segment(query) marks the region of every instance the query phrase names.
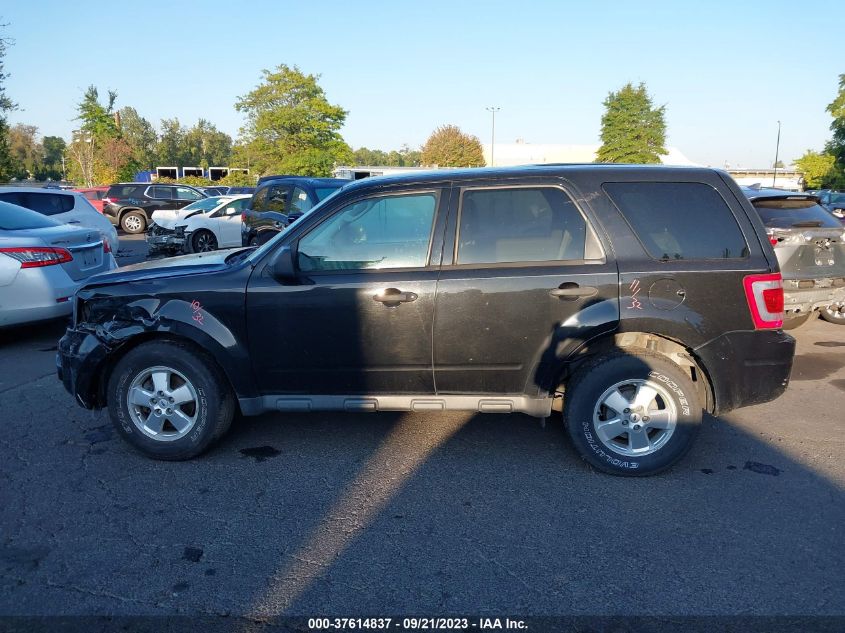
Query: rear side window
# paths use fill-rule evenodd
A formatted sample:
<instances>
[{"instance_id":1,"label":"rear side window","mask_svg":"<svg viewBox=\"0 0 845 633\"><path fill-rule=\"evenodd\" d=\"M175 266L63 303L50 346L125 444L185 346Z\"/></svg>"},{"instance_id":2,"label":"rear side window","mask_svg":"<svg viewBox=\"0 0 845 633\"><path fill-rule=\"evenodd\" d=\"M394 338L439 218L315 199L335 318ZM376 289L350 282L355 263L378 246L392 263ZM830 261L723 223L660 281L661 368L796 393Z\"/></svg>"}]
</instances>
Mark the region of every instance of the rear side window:
<instances>
[{"instance_id":1,"label":"rear side window","mask_svg":"<svg viewBox=\"0 0 845 633\"><path fill-rule=\"evenodd\" d=\"M258 189L258 191L254 195L250 204L250 208L256 211L263 211L266 207L268 187Z\"/></svg>"},{"instance_id":2,"label":"rear side window","mask_svg":"<svg viewBox=\"0 0 845 633\"><path fill-rule=\"evenodd\" d=\"M289 189L287 186L273 185L268 188L267 201L264 210L282 213L286 213L288 199Z\"/></svg>"},{"instance_id":3,"label":"rear side window","mask_svg":"<svg viewBox=\"0 0 845 633\"><path fill-rule=\"evenodd\" d=\"M149 197L156 199L162 199L167 200L171 199L171 193L172 191L170 187L158 186L154 186L149 188L148 193Z\"/></svg>"},{"instance_id":4,"label":"rear side window","mask_svg":"<svg viewBox=\"0 0 845 633\"><path fill-rule=\"evenodd\" d=\"M752 202L765 226L773 228L841 228L841 223L812 199L797 198L789 198L759 199Z\"/></svg>"},{"instance_id":5,"label":"rear side window","mask_svg":"<svg viewBox=\"0 0 845 633\"><path fill-rule=\"evenodd\" d=\"M537 188L508 188L464 191L462 200L457 251L457 264L483 264L575 260L601 257L600 249L596 248L594 237L581 213L566 193L558 188L541 187ZM590 241L589 253L584 255Z\"/></svg>"},{"instance_id":6,"label":"rear side window","mask_svg":"<svg viewBox=\"0 0 845 633\"><path fill-rule=\"evenodd\" d=\"M130 185L129 186L121 185L117 185L109 188L109 189L105 197L112 199L123 199L138 196L138 187Z\"/></svg>"},{"instance_id":7,"label":"rear side window","mask_svg":"<svg viewBox=\"0 0 845 633\"><path fill-rule=\"evenodd\" d=\"M718 192L710 185L698 183L631 182L627 183L605 183L602 187L622 213L651 257L661 260L735 259L748 257L747 244L734 216L727 204Z\"/></svg>"},{"instance_id":8,"label":"rear side window","mask_svg":"<svg viewBox=\"0 0 845 633\"><path fill-rule=\"evenodd\" d=\"M14 192L0 194L0 200L28 208L41 214L49 216L64 213L70 211L74 208L74 203L73 196L69 195L53 193Z\"/></svg>"}]
</instances>

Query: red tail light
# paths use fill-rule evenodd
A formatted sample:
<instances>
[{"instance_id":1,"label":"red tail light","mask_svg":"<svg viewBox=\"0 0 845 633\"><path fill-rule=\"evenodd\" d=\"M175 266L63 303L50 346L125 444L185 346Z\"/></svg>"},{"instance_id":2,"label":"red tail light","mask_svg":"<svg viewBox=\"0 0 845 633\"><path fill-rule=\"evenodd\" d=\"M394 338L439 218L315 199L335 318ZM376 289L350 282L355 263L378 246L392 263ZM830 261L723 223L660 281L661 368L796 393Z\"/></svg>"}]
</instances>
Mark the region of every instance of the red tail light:
<instances>
[{"instance_id":1,"label":"red tail light","mask_svg":"<svg viewBox=\"0 0 845 633\"><path fill-rule=\"evenodd\" d=\"M779 238L774 235L772 231L767 231L767 235L772 246L776 246L779 242Z\"/></svg>"},{"instance_id":2,"label":"red tail light","mask_svg":"<svg viewBox=\"0 0 845 633\"><path fill-rule=\"evenodd\" d=\"M242 223L246 222L246 212L244 211L242 211L241 216L241 221Z\"/></svg>"},{"instance_id":3,"label":"red tail light","mask_svg":"<svg viewBox=\"0 0 845 633\"><path fill-rule=\"evenodd\" d=\"M743 281L746 297L754 324L756 329L777 329L782 327L784 316L784 298L782 277L780 273L773 274L751 275L745 277Z\"/></svg>"},{"instance_id":4,"label":"red tail light","mask_svg":"<svg viewBox=\"0 0 845 633\"><path fill-rule=\"evenodd\" d=\"M35 268L66 263L73 260L71 253L65 249L54 247L14 247L10 248L0 248L0 253L6 254L21 263L21 268Z\"/></svg>"},{"instance_id":5,"label":"red tail light","mask_svg":"<svg viewBox=\"0 0 845 633\"><path fill-rule=\"evenodd\" d=\"M103 240L103 250L104 254L108 254L112 252L109 241L104 237Z\"/></svg>"}]
</instances>

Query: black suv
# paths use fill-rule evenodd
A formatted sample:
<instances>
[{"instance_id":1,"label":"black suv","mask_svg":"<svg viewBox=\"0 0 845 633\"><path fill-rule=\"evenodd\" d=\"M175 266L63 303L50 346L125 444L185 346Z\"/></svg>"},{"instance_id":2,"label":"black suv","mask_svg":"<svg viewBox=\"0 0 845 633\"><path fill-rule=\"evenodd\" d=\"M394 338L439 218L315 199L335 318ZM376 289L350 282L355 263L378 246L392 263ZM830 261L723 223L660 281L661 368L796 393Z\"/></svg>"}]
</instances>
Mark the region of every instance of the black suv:
<instances>
[{"instance_id":1,"label":"black suv","mask_svg":"<svg viewBox=\"0 0 845 633\"><path fill-rule=\"evenodd\" d=\"M320 202L351 181L339 179L285 176L261 178L247 210L242 215L242 242L244 246L253 246L263 244Z\"/></svg>"},{"instance_id":2,"label":"black suv","mask_svg":"<svg viewBox=\"0 0 845 633\"><path fill-rule=\"evenodd\" d=\"M119 183L110 186L103 200L103 213L113 224L118 225L127 233L137 234L145 231L153 212L159 209L179 209L197 200L208 197L205 193L191 186L175 184Z\"/></svg>"},{"instance_id":3,"label":"black suv","mask_svg":"<svg viewBox=\"0 0 845 633\"><path fill-rule=\"evenodd\" d=\"M519 412L544 419L560 409L575 447L592 466L614 474L645 475L667 468L688 450L706 411L716 414L779 397L788 384L796 341L782 331L783 295L778 263L757 213L727 173L708 169L587 165L442 171L352 182L263 247L182 257L161 267L148 262L96 277L76 294L73 323L59 344L58 373L70 393L86 408L108 407L118 433L147 456L173 461L200 454L225 432L237 411L247 416L269 411L432 411Z\"/></svg>"}]
</instances>

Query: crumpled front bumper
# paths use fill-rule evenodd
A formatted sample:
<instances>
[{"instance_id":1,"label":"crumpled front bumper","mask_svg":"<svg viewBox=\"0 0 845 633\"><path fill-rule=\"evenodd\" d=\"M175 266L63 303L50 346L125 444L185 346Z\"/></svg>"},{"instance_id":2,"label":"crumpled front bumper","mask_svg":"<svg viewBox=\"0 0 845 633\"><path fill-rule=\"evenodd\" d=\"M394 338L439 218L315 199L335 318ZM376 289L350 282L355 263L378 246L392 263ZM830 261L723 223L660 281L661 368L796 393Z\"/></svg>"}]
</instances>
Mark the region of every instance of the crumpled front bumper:
<instances>
[{"instance_id":1,"label":"crumpled front bumper","mask_svg":"<svg viewBox=\"0 0 845 633\"><path fill-rule=\"evenodd\" d=\"M56 357L57 375L67 391L78 401L81 406L88 409L101 408L103 405L99 397L99 386L96 380L109 351L105 345L91 332L68 328L59 343Z\"/></svg>"},{"instance_id":2,"label":"crumpled front bumper","mask_svg":"<svg viewBox=\"0 0 845 633\"><path fill-rule=\"evenodd\" d=\"M172 250L182 250L186 243L186 238L183 226L178 228L182 229L175 231L163 228L153 223L145 236L148 247L151 251Z\"/></svg>"}]
</instances>

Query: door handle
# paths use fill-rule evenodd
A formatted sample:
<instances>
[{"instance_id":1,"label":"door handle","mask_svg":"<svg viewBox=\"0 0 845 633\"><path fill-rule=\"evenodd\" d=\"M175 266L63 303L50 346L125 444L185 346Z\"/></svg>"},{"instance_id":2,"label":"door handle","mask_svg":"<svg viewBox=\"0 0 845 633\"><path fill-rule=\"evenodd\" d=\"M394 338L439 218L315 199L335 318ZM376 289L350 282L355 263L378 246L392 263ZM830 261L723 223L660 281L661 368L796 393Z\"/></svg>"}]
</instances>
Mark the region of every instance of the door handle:
<instances>
[{"instance_id":1,"label":"door handle","mask_svg":"<svg viewBox=\"0 0 845 633\"><path fill-rule=\"evenodd\" d=\"M392 288L388 288L372 297L374 301L380 302L389 307L395 307L403 303L415 301L418 297L417 293L409 292L404 292L398 289Z\"/></svg>"},{"instance_id":2,"label":"door handle","mask_svg":"<svg viewBox=\"0 0 845 633\"><path fill-rule=\"evenodd\" d=\"M549 294L552 296L564 299L571 299L586 298L594 296L599 293L597 287L587 286L580 286L576 283L571 282L567 282L562 284L557 288L550 291Z\"/></svg>"}]
</instances>

